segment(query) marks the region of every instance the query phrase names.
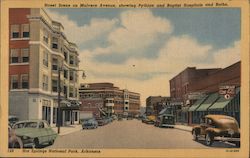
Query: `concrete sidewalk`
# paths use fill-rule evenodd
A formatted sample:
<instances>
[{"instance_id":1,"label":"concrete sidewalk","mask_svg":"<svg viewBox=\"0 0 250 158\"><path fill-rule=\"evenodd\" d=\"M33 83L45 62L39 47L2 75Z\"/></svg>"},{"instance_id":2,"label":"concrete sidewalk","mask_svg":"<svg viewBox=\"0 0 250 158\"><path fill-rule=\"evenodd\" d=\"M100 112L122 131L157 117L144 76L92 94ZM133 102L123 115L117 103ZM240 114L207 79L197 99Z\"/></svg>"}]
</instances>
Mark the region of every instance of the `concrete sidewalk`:
<instances>
[{"instance_id":1,"label":"concrete sidewalk","mask_svg":"<svg viewBox=\"0 0 250 158\"><path fill-rule=\"evenodd\" d=\"M192 126L182 125L175 125L174 128L185 131L190 132L192 131Z\"/></svg>"},{"instance_id":2,"label":"concrete sidewalk","mask_svg":"<svg viewBox=\"0 0 250 158\"><path fill-rule=\"evenodd\" d=\"M64 126L60 127L60 131L59 135L61 136L69 134L75 132L79 131L83 128L82 127L81 125L67 125L69 126ZM52 128L57 134L58 128L57 127L52 127Z\"/></svg>"}]
</instances>

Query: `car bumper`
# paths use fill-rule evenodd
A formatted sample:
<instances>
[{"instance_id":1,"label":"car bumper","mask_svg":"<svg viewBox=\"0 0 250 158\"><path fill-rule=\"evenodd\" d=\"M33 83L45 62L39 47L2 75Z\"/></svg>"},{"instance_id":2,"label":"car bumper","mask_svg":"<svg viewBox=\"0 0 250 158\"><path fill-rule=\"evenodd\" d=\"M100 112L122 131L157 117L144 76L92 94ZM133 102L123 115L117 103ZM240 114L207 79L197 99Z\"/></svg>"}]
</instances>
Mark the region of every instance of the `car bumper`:
<instances>
[{"instance_id":1,"label":"car bumper","mask_svg":"<svg viewBox=\"0 0 250 158\"><path fill-rule=\"evenodd\" d=\"M214 140L221 141L231 141L229 142L233 141L231 142L236 141L240 141L240 138L224 137L215 137Z\"/></svg>"}]
</instances>

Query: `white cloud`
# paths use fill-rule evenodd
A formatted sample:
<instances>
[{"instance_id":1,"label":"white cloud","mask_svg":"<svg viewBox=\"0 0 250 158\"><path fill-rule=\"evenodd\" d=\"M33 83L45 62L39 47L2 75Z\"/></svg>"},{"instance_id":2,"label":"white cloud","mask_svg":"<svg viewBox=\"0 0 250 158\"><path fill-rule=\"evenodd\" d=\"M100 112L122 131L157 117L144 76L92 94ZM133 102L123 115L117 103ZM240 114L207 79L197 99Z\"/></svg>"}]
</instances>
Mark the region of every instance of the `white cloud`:
<instances>
[{"instance_id":1,"label":"white cloud","mask_svg":"<svg viewBox=\"0 0 250 158\"><path fill-rule=\"evenodd\" d=\"M116 29L109 35L108 39L111 44L111 49L113 52L120 53L126 53L130 51L138 51L138 53L140 53L139 51L144 49L146 48L155 42L156 42L158 36L172 32L173 28L171 25L170 21L164 18L154 16L150 10L131 10L121 13L120 18L121 27L120 27Z\"/></svg>"},{"instance_id":2,"label":"white cloud","mask_svg":"<svg viewBox=\"0 0 250 158\"><path fill-rule=\"evenodd\" d=\"M127 88L130 90L141 93L141 99L142 105L145 105L145 101L148 96L152 95L156 95L169 96L169 80L187 67L190 66L195 66L198 68L208 68L223 67L228 66L240 60L239 56L240 52L239 42L236 42L231 46L227 48L212 52L212 46L208 45L204 45L200 44L197 40L189 36L185 35L184 36L174 37L170 38L164 45L160 51L158 59L130 59L126 62L122 64L102 63L94 62L93 60L94 56L92 52L88 51L80 52L81 58L86 59L79 65L85 68L88 76L84 82L110 82L115 83L117 87L123 88ZM157 73L158 72L167 72L156 75L151 78L144 80L138 80L138 75L145 75ZM209 63L204 63L200 62L209 57L215 59ZM98 77L92 74L93 71L95 75L96 74L103 74Z\"/></svg>"},{"instance_id":3,"label":"white cloud","mask_svg":"<svg viewBox=\"0 0 250 158\"><path fill-rule=\"evenodd\" d=\"M117 23L117 19L107 19L93 18L88 25L80 26L74 21L73 21L66 15L62 15L58 13L53 11L47 10L48 13L51 18L56 21L61 22L64 27L64 31L70 41L76 42L77 44L81 44L87 41L95 40L97 38L113 30L115 27Z\"/></svg>"},{"instance_id":4,"label":"white cloud","mask_svg":"<svg viewBox=\"0 0 250 158\"><path fill-rule=\"evenodd\" d=\"M122 12L118 19L92 19L88 25L78 26L77 23L69 19L68 16L58 14L57 12L48 11L49 15L54 19L62 23L65 28L65 33L69 39L80 44L89 41L95 42L96 39L103 38L109 42L108 46L104 48L96 46L96 48L83 50L79 52L80 56L80 67L86 71L87 79L80 82L111 82L121 88L126 88L132 91L141 93L141 99L142 105L145 105L145 101L148 96L155 96L160 95L165 96L169 96L169 80L187 67L190 66L195 66L198 68L203 68L226 67L240 60L240 42L238 41L227 48L215 51L211 45L205 45L200 43L194 38L188 35L175 36L170 34L174 28L168 19L155 16L150 10L144 9L138 10L130 10ZM158 54L157 58L147 59L149 58L130 58L126 61L124 63L116 64L101 62L94 60L96 56L106 54L113 54L111 53L124 54L133 52L140 53L144 53L146 49L158 42L160 36L168 36L168 38L157 53ZM209 62L202 63L203 61L208 58L213 59ZM144 80L137 79L143 75L145 76ZM156 74L152 77L146 77L150 74ZM109 35L105 37L102 35Z\"/></svg>"}]
</instances>

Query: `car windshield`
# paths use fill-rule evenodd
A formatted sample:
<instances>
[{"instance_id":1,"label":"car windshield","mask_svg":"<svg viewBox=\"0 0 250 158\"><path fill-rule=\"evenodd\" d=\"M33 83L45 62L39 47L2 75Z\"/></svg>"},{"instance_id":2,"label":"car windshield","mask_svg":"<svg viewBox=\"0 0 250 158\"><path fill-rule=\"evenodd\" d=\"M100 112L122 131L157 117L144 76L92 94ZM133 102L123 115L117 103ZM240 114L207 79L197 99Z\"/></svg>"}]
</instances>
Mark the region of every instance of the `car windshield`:
<instances>
[{"instance_id":1,"label":"car windshield","mask_svg":"<svg viewBox=\"0 0 250 158\"><path fill-rule=\"evenodd\" d=\"M37 128L37 122L27 122L25 128Z\"/></svg>"},{"instance_id":2,"label":"car windshield","mask_svg":"<svg viewBox=\"0 0 250 158\"><path fill-rule=\"evenodd\" d=\"M37 128L37 122L24 122L16 124L15 125L13 128L15 129L20 128Z\"/></svg>"}]
</instances>

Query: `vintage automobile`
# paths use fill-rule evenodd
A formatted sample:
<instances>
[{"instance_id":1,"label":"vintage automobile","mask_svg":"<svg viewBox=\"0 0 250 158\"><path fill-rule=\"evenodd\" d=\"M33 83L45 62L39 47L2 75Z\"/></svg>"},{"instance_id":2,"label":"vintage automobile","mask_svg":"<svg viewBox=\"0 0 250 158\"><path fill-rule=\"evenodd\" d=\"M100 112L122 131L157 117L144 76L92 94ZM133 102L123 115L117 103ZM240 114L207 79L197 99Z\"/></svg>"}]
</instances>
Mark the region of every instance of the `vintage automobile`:
<instances>
[{"instance_id":1,"label":"vintage automobile","mask_svg":"<svg viewBox=\"0 0 250 158\"><path fill-rule=\"evenodd\" d=\"M156 120L154 125L157 127L167 127L174 128L175 123L175 119L174 115L170 114L164 114L159 116L158 116Z\"/></svg>"},{"instance_id":2,"label":"vintage automobile","mask_svg":"<svg viewBox=\"0 0 250 158\"><path fill-rule=\"evenodd\" d=\"M98 123L95 118L88 118L90 119L86 119L82 120L82 129L93 129L98 127Z\"/></svg>"},{"instance_id":3,"label":"vintage automobile","mask_svg":"<svg viewBox=\"0 0 250 158\"><path fill-rule=\"evenodd\" d=\"M28 146L31 145L31 146L36 148L43 144L48 143L51 145L53 144L57 136L57 134L50 126L47 121L43 120L28 120L24 121L20 121L14 124L13 127L15 133L17 137L18 137L21 139L24 146Z\"/></svg>"},{"instance_id":4,"label":"vintage automobile","mask_svg":"<svg viewBox=\"0 0 250 158\"><path fill-rule=\"evenodd\" d=\"M8 126L8 147L11 148L23 148L23 144L22 141L20 137L16 136L14 129L11 128L11 126Z\"/></svg>"},{"instance_id":5,"label":"vintage automobile","mask_svg":"<svg viewBox=\"0 0 250 158\"><path fill-rule=\"evenodd\" d=\"M106 123L104 119L102 118L96 118L96 120L98 124L98 126L102 126L107 124Z\"/></svg>"},{"instance_id":6,"label":"vintage automobile","mask_svg":"<svg viewBox=\"0 0 250 158\"><path fill-rule=\"evenodd\" d=\"M238 123L234 118L229 116L223 115L213 115L209 114L211 115L207 115L202 119L202 123L200 125L196 126L193 127L192 132L193 138L194 140L198 140L198 138L205 138L205 142L207 146L211 146L212 145L214 141L225 141L234 143L238 148L240 145L240 131Z\"/></svg>"}]
</instances>

